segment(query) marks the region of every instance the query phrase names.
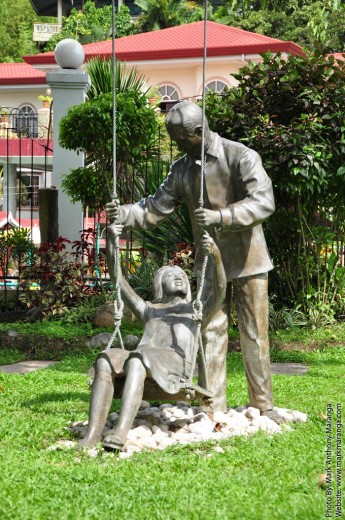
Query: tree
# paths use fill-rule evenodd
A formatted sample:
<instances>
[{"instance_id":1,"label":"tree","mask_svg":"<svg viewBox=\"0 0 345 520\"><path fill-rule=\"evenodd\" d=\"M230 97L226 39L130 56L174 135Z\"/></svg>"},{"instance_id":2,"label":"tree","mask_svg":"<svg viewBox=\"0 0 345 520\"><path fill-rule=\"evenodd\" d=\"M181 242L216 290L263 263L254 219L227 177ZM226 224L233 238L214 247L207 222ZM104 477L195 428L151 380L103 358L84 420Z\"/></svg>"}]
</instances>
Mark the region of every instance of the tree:
<instances>
[{"instance_id":1,"label":"tree","mask_svg":"<svg viewBox=\"0 0 345 520\"><path fill-rule=\"evenodd\" d=\"M141 8L141 13L136 20L135 24L137 32L147 32L159 29L163 29L201 20L203 19L203 8L198 2L185 0L136 0L135 4Z\"/></svg>"},{"instance_id":2,"label":"tree","mask_svg":"<svg viewBox=\"0 0 345 520\"><path fill-rule=\"evenodd\" d=\"M314 0L295 0L252 2L248 0L224 0L223 4L214 11L213 20L250 31L255 32L279 39L291 40L311 50L317 48L325 52L342 52L345 48L344 32L345 12L345 4L339 0L328 0L324 1Z\"/></svg>"},{"instance_id":3,"label":"tree","mask_svg":"<svg viewBox=\"0 0 345 520\"><path fill-rule=\"evenodd\" d=\"M112 9L111 4L102 8L96 8L94 0L86 0L83 9L78 11L77 9L73 8L68 18L64 18L61 30L58 34L50 39L46 46L46 51L54 50L58 42L66 38L72 38L76 39L82 44L105 40L111 38L112 28ZM127 6L122 5L116 15L116 37L122 37L133 33L133 24L132 24L129 10Z\"/></svg>"},{"instance_id":4,"label":"tree","mask_svg":"<svg viewBox=\"0 0 345 520\"><path fill-rule=\"evenodd\" d=\"M267 223L268 239L276 267L274 291L279 297L281 303L301 303L306 311L329 313L343 313L345 306L345 271L342 266L345 228L345 213L343 201L345 194L345 127L344 123L345 69L344 62L313 55L304 58L291 56L287 60L267 54L263 56L263 63L246 65L235 77L239 82L237 87L222 94L208 93L207 110L210 125L227 138L241 141L258 151L273 182L277 207L275 215Z\"/></svg>"},{"instance_id":5,"label":"tree","mask_svg":"<svg viewBox=\"0 0 345 520\"><path fill-rule=\"evenodd\" d=\"M110 64L97 58L89 65L89 69L94 87L91 93L91 98L81 105L70 108L67 114L61 121L59 141L63 147L77 151L84 151L87 156L87 167L73 170L66 176L63 182L63 187L73 201L81 201L83 205L100 211L111 198L113 191L112 187L113 137L112 102ZM148 104L147 98L143 90L144 78L133 73L126 74L126 69L124 64L117 63L116 83L117 91L116 99L117 113L117 137L116 141L118 184L119 194L126 202L131 195L134 167L139 168L156 137L157 127L157 119L154 111ZM106 78L101 80L100 75L101 71L105 72Z\"/></svg>"},{"instance_id":6,"label":"tree","mask_svg":"<svg viewBox=\"0 0 345 520\"><path fill-rule=\"evenodd\" d=\"M33 40L33 24L36 20L36 15L31 5L29 0L19 0L15 2L11 0L1 0L0 5L0 18L1 22L0 27L0 62L14 62L22 61L21 56L27 54L33 54L38 51ZM41 21L46 21L51 20L51 18L43 17Z\"/></svg>"}]
</instances>

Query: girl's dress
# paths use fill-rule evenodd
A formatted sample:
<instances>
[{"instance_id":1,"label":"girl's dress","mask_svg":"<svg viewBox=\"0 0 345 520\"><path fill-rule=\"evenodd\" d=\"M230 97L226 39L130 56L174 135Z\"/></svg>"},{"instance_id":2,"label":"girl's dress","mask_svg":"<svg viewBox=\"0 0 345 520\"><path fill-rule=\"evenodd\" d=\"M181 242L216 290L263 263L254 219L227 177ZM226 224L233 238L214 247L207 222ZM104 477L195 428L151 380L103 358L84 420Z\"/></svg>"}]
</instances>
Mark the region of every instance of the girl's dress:
<instances>
[{"instance_id":1,"label":"girl's dress","mask_svg":"<svg viewBox=\"0 0 345 520\"><path fill-rule=\"evenodd\" d=\"M155 304L146 301L146 309L144 319L144 334L135 351L128 351L117 348L112 348L103 352L100 356L108 358L114 370L116 375L126 375L125 364L132 357L139 357L148 371L148 375L154 379L163 390L170 394L178 393L181 387L181 383L187 382L190 374L193 350L197 328L197 323L193 318L193 308L191 302L174 305L161 303Z\"/></svg>"}]
</instances>

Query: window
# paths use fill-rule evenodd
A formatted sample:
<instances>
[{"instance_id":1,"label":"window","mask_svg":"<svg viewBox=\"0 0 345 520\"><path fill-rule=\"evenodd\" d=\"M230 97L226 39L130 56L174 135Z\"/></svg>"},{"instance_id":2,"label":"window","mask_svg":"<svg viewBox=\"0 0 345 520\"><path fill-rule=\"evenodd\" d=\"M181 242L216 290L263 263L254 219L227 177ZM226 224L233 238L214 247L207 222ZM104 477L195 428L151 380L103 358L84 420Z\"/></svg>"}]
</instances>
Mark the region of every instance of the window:
<instances>
[{"instance_id":1,"label":"window","mask_svg":"<svg viewBox=\"0 0 345 520\"><path fill-rule=\"evenodd\" d=\"M164 85L160 87L159 86L158 91L159 93L162 98L162 100L160 104L160 108L163 113L165 113L169 112L170 108L174 105L179 101L179 94L177 90L174 86L168 85Z\"/></svg>"},{"instance_id":2,"label":"window","mask_svg":"<svg viewBox=\"0 0 345 520\"><path fill-rule=\"evenodd\" d=\"M214 80L206 84L206 90L211 90L209 91L221 93L228 85L224 82L220 80Z\"/></svg>"},{"instance_id":3,"label":"window","mask_svg":"<svg viewBox=\"0 0 345 520\"><path fill-rule=\"evenodd\" d=\"M14 123L14 127L16 132L21 134L22 137L38 137L38 118L36 110L32 106L28 105L22 105L13 115Z\"/></svg>"},{"instance_id":4,"label":"window","mask_svg":"<svg viewBox=\"0 0 345 520\"><path fill-rule=\"evenodd\" d=\"M28 207L38 207L38 201L39 179L39 175L26 175L22 174L21 179L17 184L18 196L19 198L19 190L20 192L20 202L21 206ZM20 181L20 186L18 185Z\"/></svg>"}]
</instances>

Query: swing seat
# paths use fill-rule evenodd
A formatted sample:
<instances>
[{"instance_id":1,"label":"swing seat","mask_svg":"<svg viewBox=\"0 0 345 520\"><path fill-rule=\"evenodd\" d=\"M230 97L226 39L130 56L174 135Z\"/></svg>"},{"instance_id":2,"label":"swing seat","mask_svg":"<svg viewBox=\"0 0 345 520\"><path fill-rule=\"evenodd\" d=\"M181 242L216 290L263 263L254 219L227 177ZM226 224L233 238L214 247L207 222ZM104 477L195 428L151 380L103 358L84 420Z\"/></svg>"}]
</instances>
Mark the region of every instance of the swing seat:
<instances>
[{"instance_id":1,"label":"swing seat","mask_svg":"<svg viewBox=\"0 0 345 520\"><path fill-rule=\"evenodd\" d=\"M164 402L177 401L193 401L195 400L207 405L210 405L212 401L213 393L203 388L196 384L183 383L179 392L175 394L171 394L166 392L162 389L159 386L153 379L147 378L145 381L143 399L149 401L160 401ZM125 381L125 377L118 377L115 381L115 385L114 394L116 398L122 397L122 394Z\"/></svg>"}]
</instances>

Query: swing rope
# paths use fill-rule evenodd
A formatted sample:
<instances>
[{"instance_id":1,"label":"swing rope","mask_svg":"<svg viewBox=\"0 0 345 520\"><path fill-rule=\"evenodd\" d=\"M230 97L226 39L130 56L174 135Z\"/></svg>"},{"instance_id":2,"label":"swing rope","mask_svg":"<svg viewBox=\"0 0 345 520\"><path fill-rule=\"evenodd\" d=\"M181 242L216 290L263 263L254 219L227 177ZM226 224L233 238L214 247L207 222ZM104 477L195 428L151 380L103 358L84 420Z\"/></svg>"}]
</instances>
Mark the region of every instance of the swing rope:
<instances>
[{"instance_id":1,"label":"swing rope","mask_svg":"<svg viewBox=\"0 0 345 520\"><path fill-rule=\"evenodd\" d=\"M111 62L112 84L112 128L113 136L112 159L112 166L113 188L112 200L118 204L117 183L117 152L116 148L117 140L117 120L116 85L116 47L115 43L116 29L116 15L115 0L112 0L112 55ZM122 299L120 281L122 275L121 268L120 250L119 243L119 236L116 236L115 241L114 257L115 269L115 288L114 311L114 330L105 350L111 348L117 336L119 339L121 348L124 349L123 341L120 328L122 320L124 304Z\"/></svg>"},{"instance_id":2,"label":"swing rope","mask_svg":"<svg viewBox=\"0 0 345 520\"><path fill-rule=\"evenodd\" d=\"M204 369L205 384L206 390L208 386L207 381L205 353L202 341L201 324L203 317L203 306L201 298L204 290L208 257L205 256L203 263L199 286L196 298L193 303L194 319L198 322L196 336L193 348L191 369L188 383L186 385L186 392L187 398L193 398L193 393L191 390L193 386L192 380L195 369L198 352L200 352ZM115 43L116 27L115 0L112 0L112 54L111 65L112 75L113 123L113 150L112 159L113 189L112 200L118 203L117 184L116 148L117 132L116 76L116 48ZM202 129L200 187L199 207L204 207L204 188L205 166L205 98L206 76L207 38L207 26L208 0L204 0L204 18L203 51L202 96ZM115 237L115 248L114 252L115 272L116 280L115 285L114 318L115 327L106 349L111 348L117 336L119 337L121 348L124 349L122 337L120 330L124 306L121 293L120 279L122 275L120 257L119 237Z\"/></svg>"},{"instance_id":3,"label":"swing rope","mask_svg":"<svg viewBox=\"0 0 345 520\"><path fill-rule=\"evenodd\" d=\"M203 317L203 304L201 299L204 290L208 257L205 255L203 262L200 279L199 286L196 297L193 303L193 308L194 314L193 319L197 321L197 329L196 336L193 348L192 361L191 369L188 382L189 387L193 385L192 381L195 369L198 352L200 352L202 363L203 363L205 388L207 389L208 385L206 367L206 359L204 346L202 340L201 324ZM204 0L204 20L203 43L203 59L202 82L202 132L201 155L200 188L199 207L203 209L204 203L204 192L205 170L205 99L206 77L207 40L207 27L208 5L208 0Z\"/></svg>"}]
</instances>

